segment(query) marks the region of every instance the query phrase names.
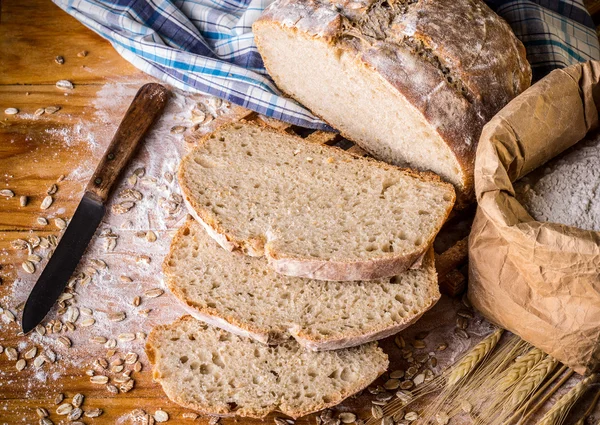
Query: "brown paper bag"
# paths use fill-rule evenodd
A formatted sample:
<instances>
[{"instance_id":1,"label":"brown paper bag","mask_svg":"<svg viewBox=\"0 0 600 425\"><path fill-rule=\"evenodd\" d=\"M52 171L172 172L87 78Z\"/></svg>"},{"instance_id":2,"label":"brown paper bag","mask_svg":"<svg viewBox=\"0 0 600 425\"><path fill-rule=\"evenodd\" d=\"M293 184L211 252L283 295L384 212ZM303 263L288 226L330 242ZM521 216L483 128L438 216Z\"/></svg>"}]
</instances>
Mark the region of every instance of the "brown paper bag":
<instances>
[{"instance_id":1,"label":"brown paper bag","mask_svg":"<svg viewBox=\"0 0 600 425\"><path fill-rule=\"evenodd\" d=\"M512 183L573 145L598 126L598 111L600 107L600 62L589 62L553 72L509 103L484 127L478 146L475 167L475 182L478 207L469 242L469 299L488 319L513 332L583 375L598 370L600 363L600 232L587 231L559 224L536 222L516 199Z\"/></svg>"}]
</instances>

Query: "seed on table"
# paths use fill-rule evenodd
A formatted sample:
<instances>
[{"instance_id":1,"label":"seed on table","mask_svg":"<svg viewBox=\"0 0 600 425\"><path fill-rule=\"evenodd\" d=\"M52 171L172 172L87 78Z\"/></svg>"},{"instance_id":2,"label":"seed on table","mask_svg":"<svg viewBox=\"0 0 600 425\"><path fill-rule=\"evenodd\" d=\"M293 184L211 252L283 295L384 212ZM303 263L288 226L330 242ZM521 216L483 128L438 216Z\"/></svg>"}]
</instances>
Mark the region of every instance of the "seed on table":
<instances>
[{"instance_id":1,"label":"seed on table","mask_svg":"<svg viewBox=\"0 0 600 425\"><path fill-rule=\"evenodd\" d=\"M132 304L136 307L140 306L141 300L140 296L135 296L132 302Z\"/></svg>"},{"instance_id":2,"label":"seed on table","mask_svg":"<svg viewBox=\"0 0 600 425\"><path fill-rule=\"evenodd\" d=\"M27 260L32 262L35 263L39 263L42 259L39 255L35 254L30 254L32 255L28 255Z\"/></svg>"},{"instance_id":3,"label":"seed on table","mask_svg":"<svg viewBox=\"0 0 600 425\"><path fill-rule=\"evenodd\" d=\"M63 403L56 409L56 413L59 415L67 415L73 410L73 406L69 403Z\"/></svg>"},{"instance_id":4,"label":"seed on table","mask_svg":"<svg viewBox=\"0 0 600 425\"><path fill-rule=\"evenodd\" d=\"M106 338L102 336L95 336L91 338L88 340L92 343L100 344L104 344L107 342L107 338Z\"/></svg>"},{"instance_id":5,"label":"seed on table","mask_svg":"<svg viewBox=\"0 0 600 425\"><path fill-rule=\"evenodd\" d=\"M39 356L35 358L33 363L34 367L39 368L44 364L46 360L44 356Z\"/></svg>"},{"instance_id":6,"label":"seed on table","mask_svg":"<svg viewBox=\"0 0 600 425\"><path fill-rule=\"evenodd\" d=\"M135 340L135 334L133 333L121 333L123 334L119 334L118 337L119 341L124 342L129 342Z\"/></svg>"},{"instance_id":7,"label":"seed on table","mask_svg":"<svg viewBox=\"0 0 600 425\"><path fill-rule=\"evenodd\" d=\"M80 312L85 315L90 316L94 315L93 314L93 310L87 307L80 307Z\"/></svg>"},{"instance_id":8,"label":"seed on table","mask_svg":"<svg viewBox=\"0 0 600 425\"><path fill-rule=\"evenodd\" d=\"M51 195L55 194L58 190L58 186L56 184L52 184L47 190L47 195Z\"/></svg>"},{"instance_id":9,"label":"seed on table","mask_svg":"<svg viewBox=\"0 0 600 425\"><path fill-rule=\"evenodd\" d=\"M38 108L34 113L35 116L40 116L44 114L45 112L45 108Z\"/></svg>"},{"instance_id":10,"label":"seed on table","mask_svg":"<svg viewBox=\"0 0 600 425\"><path fill-rule=\"evenodd\" d=\"M30 274L36 273L35 272L35 268L34 264L30 261L26 261L22 263L22 267L24 271Z\"/></svg>"},{"instance_id":11,"label":"seed on table","mask_svg":"<svg viewBox=\"0 0 600 425\"><path fill-rule=\"evenodd\" d=\"M59 106L49 106L45 108L44 107L44 112L51 115L59 111L62 108Z\"/></svg>"},{"instance_id":12,"label":"seed on table","mask_svg":"<svg viewBox=\"0 0 600 425\"><path fill-rule=\"evenodd\" d=\"M151 289L144 292L144 296L148 297L149 298L155 298L159 297L164 294L164 290L163 290L159 288L153 288L155 289Z\"/></svg>"},{"instance_id":13,"label":"seed on table","mask_svg":"<svg viewBox=\"0 0 600 425\"><path fill-rule=\"evenodd\" d=\"M412 343L413 347L418 349L422 349L426 347L426 344L421 340L414 340Z\"/></svg>"},{"instance_id":14,"label":"seed on table","mask_svg":"<svg viewBox=\"0 0 600 425\"><path fill-rule=\"evenodd\" d=\"M44 408L39 407L37 408L36 409L36 414L39 416L37 417L43 418L47 417L49 415L48 411Z\"/></svg>"},{"instance_id":15,"label":"seed on table","mask_svg":"<svg viewBox=\"0 0 600 425\"><path fill-rule=\"evenodd\" d=\"M170 131L173 134L180 134L186 131L187 127L180 125L176 125L178 126L173 126Z\"/></svg>"},{"instance_id":16,"label":"seed on table","mask_svg":"<svg viewBox=\"0 0 600 425\"><path fill-rule=\"evenodd\" d=\"M79 322L79 326L86 327L87 327L91 326L95 324L95 319L91 318L85 318L80 324Z\"/></svg>"},{"instance_id":17,"label":"seed on table","mask_svg":"<svg viewBox=\"0 0 600 425\"><path fill-rule=\"evenodd\" d=\"M60 80L55 83L56 87L60 89L73 89L74 87L73 83L68 80Z\"/></svg>"},{"instance_id":18,"label":"seed on table","mask_svg":"<svg viewBox=\"0 0 600 425\"><path fill-rule=\"evenodd\" d=\"M33 359L37 354L37 346L36 348L35 346L31 348L24 353L24 358L30 360L28 359Z\"/></svg>"},{"instance_id":19,"label":"seed on table","mask_svg":"<svg viewBox=\"0 0 600 425\"><path fill-rule=\"evenodd\" d=\"M404 390L406 390L411 389L414 385L412 381L408 380L405 381L404 381L400 384L400 388Z\"/></svg>"},{"instance_id":20,"label":"seed on table","mask_svg":"<svg viewBox=\"0 0 600 425\"><path fill-rule=\"evenodd\" d=\"M77 407L75 407L68 415L68 419L69 421L73 421L77 420L82 417L83 412L81 408Z\"/></svg>"},{"instance_id":21,"label":"seed on table","mask_svg":"<svg viewBox=\"0 0 600 425\"><path fill-rule=\"evenodd\" d=\"M19 113L19 110L16 108L11 107L6 109L5 109L4 113L7 115L15 115Z\"/></svg>"},{"instance_id":22,"label":"seed on table","mask_svg":"<svg viewBox=\"0 0 600 425\"><path fill-rule=\"evenodd\" d=\"M417 385L415 386L422 384L425 380L425 376L422 372L421 374L418 374L413 380L414 385Z\"/></svg>"},{"instance_id":23,"label":"seed on table","mask_svg":"<svg viewBox=\"0 0 600 425\"><path fill-rule=\"evenodd\" d=\"M107 376L103 375L95 375L90 378L90 382L95 384L99 384L103 385L108 383L109 379Z\"/></svg>"},{"instance_id":24,"label":"seed on table","mask_svg":"<svg viewBox=\"0 0 600 425\"><path fill-rule=\"evenodd\" d=\"M16 362L15 366L18 371L22 371L26 366L26 361L25 359L21 359Z\"/></svg>"},{"instance_id":25,"label":"seed on table","mask_svg":"<svg viewBox=\"0 0 600 425\"><path fill-rule=\"evenodd\" d=\"M140 372L141 371L143 367L141 362L140 361L136 361L134 364L134 368L132 369L136 372Z\"/></svg>"},{"instance_id":26,"label":"seed on table","mask_svg":"<svg viewBox=\"0 0 600 425\"><path fill-rule=\"evenodd\" d=\"M39 420L39 424L42 425L54 425L54 423L48 418L42 418Z\"/></svg>"},{"instance_id":27,"label":"seed on table","mask_svg":"<svg viewBox=\"0 0 600 425\"><path fill-rule=\"evenodd\" d=\"M137 354L133 352L130 352L126 354L125 359L125 364L133 364L137 361L138 357L138 355Z\"/></svg>"},{"instance_id":28,"label":"seed on table","mask_svg":"<svg viewBox=\"0 0 600 425\"><path fill-rule=\"evenodd\" d=\"M353 423L355 422L357 418L355 414L350 412L342 412L344 413L340 413L338 417L342 423L347 424Z\"/></svg>"},{"instance_id":29,"label":"seed on table","mask_svg":"<svg viewBox=\"0 0 600 425\"><path fill-rule=\"evenodd\" d=\"M76 408L80 407L82 404L84 399L84 395L80 393L78 393L74 395L72 401L72 405Z\"/></svg>"},{"instance_id":30,"label":"seed on table","mask_svg":"<svg viewBox=\"0 0 600 425\"><path fill-rule=\"evenodd\" d=\"M57 405L61 403L64 399L64 395L63 393L59 393L55 396L54 400L54 404Z\"/></svg>"},{"instance_id":31,"label":"seed on table","mask_svg":"<svg viewBox=\"0 0 600 425\"><path fill-rule=\"evenodd\" d=\"M119 392L119 390L115 385L111 384L107 384L106 387L107 391L108 391L113 394L118 394Z\"/></svg>"},{"instance_id":32,"label":"seed on table","mask_svg":"<svg viewBox=\"0 0 600 425\"><path fill-rule=\"evenodd\" d=\"M448 346L448 344L446 343L442 343L438 345L437 350L440 351L444 351Z\"/></svg>"},{"instance_id":33,"label":"seed on table","mask_svg":"<svg viewBox=\"0 0 600 425\"><path fill-rule=\"evenodd\" d=\"M395 370L390 373L390 378L393 379L400 379L404 377L405 372L402 370Z\"/></svg>"},{"instance_id":34,"label":"seed on table","mask_svg":"<svg viewBox=\"0 0 600 425\"><path fill-rule=\"evenodd\" d=\"M110 339L104 344L105 348L110 349L115 348L117 344L115 339Z\"/></svg>"},{"instance_id":35,"label":"seed on table","mask_svg":"<svg viewBox=\"0 0 600 425\"><path fill-rule=\"evenodd\" d=\"M384 383L384 388L388 390L394 390L399 388L400 382L398 379L390 379Z\"/></svg>"},{"instance_id":36,"label":"seed on table","mask_svg":"<svg viewBox=\"0 0 600 425\"><path fill-rule=\"evenodd\" d=\"M414 421L418 419L419 417L419 416L416 412L413 411L411 412L406 413L404 419L411 421Z\"/></svg>"},{"instance_id":37,"label":"seed on table","mask_svg":"<svg viewBox=\"0 0 600 425\"><path fill-rule=\"evenodd\" d=\"M69 348L72 346L72 342L71 341L68 337L64 336L60 336L58 339L59 342L64 346L68 348Z\"/></svg>"},{"instance_id":38,"label":"seed on table","mask_svg":"<svg viewBox=\"0 0 600 425\"><path fill-rule=\"evenodd\" d=\"M147 339L146 338L146 334L143 332L136 332L136 339L143 340Z\"/></svg>"},{"instance_id":39,"label":"seed on table","mask_svg":"<svg viewBox=\"0 0 600 425\"><path fill-rule=\"evenodd\" d=\"M60 65L64 64L65 61L63 56L56 56L55 58L55 62Z\"/></svg>"},{"instance_id":40,"label":"seed on table","mask_svg":"<svg viewBox=\"0 0 600 425\"><path fill-rule=\"evenodd\" d=\"M146 240L149 242L154 242L157 240L157 236L156 236L155 232L151 231L148 231L146 234Z\"/></svg>"},{"instance_id":41,"label":"seed on table","mask_svg":"<svg viewBox=\"0 0 600 425\"><path fill-rule=\"evenodd\" d=\"M405 346L405 342L402 336L396 336L394 340L394 341L398 348L404 348Z\"/></svg>"},{"instance_id":42,"label":"seed on table","mask_svg":"<svg viewBox=\"0 0 600 425\"><path fill-rule=\"evenodd\" d=\"M52 204L53 203L53 199L52 196L48 195L43 200L40 206L41 209L44 210L48 209Z\"/></svg>"},{"instance_id":43,"label":"seed on table","mask_svg":"<svg viewBox=\"0 0 600 425\"><path fill-rule=\"evenodd\" d=\"M6 356L8 360L12 361L16 361L18 357L18 353L16 349L12 347L6 347L5 351L4 351Z\"/></svg>"},{"instance_id":44,"label":"seed on table","mask_svg":"<svg viewBox=\"0 0 600 425\"><path fill-rule=\"evenodd\" d=\"M149 256L145 255L141 255L137 257L136 258L136 262L139 263L149 264L151 262L151 258Z\"/></svg>"},{"instance_id":45,"label":"seed on table","mask_svg":"<svg viewBox=\"0 0 600 425\"><path fill-rule=\"evenodd\" d=\"M118 322L123 321L126 317L126 313L122 311L118 312L109 313L107 316L108 320L114 322Z\"/></svg>"},{"instance_id":46,"label":"seed on table","mask_svg":"<svg viewBox=\"0 0 600 425\"><path fill-rule=\"evenodd\" d=\"M154 416L155 421L160 423L165 422L169 420L169 416L167 412L164 411L159 409L160 410L155 411Z\"/></svg>"},{"instance_id":47,"label":"seed on table","mask_svg":"<svg viewBox=\"0 0 600 425\"><path fill-rule=\"evenodd\" d=\"M46 349L45 354L46 360L50 362L50 363L54 363L56 360L56 354L53 350L49 349Z\"/></svg>"},{"instance_id":48,"label":"seed on table","mask_svg":"<svg viewBox=\"0 0 600 425\"><path fill-rule=\"evenodd\" d=\"M37 223L43 226L47 225L48 223L47 219L43 217L38 217L36 221L37 221Z\"/></svg>"},{"instance_id":49,"label":"seed on table","mask_svg":"<svg viewBox=\"0 0 600 425\"><path fill-rule=\"evenodd\" d=\"M100 416L103 412L103 410L99 408L92 408L94 409L89 409L84 411L84 416L90 418L95 418Z\"/></svg>"},{"instance_id":50,"label":"seed on table","mask_svg":"<svg viewBox=\"0 0 600 425\"><path fill-rule=\"evenodd\" d=\"M8 189L4 189L0 190L0 196L6 197L10 197L11 198L15 196L14 192L12 190Z\"/></svg>"},{"instance_id":51,"label":"seed on table","mask_svg":"<svg viewBox=\"0 0 600 425\"><path fill-rule=\"evenodd\" d=\"M149 313L153 310L149 309L142 309L137 311L137 314L140 315L144 317L148 317Z\"/></svg>"},{"instance_id":52,"label":"seed on table","mask_svg":"<svg viewBox=\"0 0 600 425\"><path fill-rule=\"evenodd\" d=\"M130 277L122 275L121 274L120 279L121 281L126 283L130 283L134 281L130 278Z\"/></svg>"},{"instance_id":53,"label":"seed on table","mask_svg":"<svg viewBox=\"0 0 600 425\"><path fill-rule=\"evenodd\" d=\"M20 196L19 201L21 207L25 207L27 205L28 201L28 197L23 195L24 196Z\"/></svg>"},{"instance_id":54,"label":"seed on table","mask_svg":"<svg viewBox=\"0 0 600 425\"><path fill-rule=\"evenodd\" d=\"M463 317L458 317L456 321L456 325L459 329L463 329L463 330L467 329L468 325L468 320Z\"/></svg>"},{"instance_id":55,"label":"seed on table","mask_svg":"<svg viewBox=\"0 0 600 425\"><path fill-rule=\"evenodd\" d=\"M470 337L468 333L465 330L457 328L455 330L455 334L460 337L464 339L469 339Z\"/></svg>"}]
</instances>

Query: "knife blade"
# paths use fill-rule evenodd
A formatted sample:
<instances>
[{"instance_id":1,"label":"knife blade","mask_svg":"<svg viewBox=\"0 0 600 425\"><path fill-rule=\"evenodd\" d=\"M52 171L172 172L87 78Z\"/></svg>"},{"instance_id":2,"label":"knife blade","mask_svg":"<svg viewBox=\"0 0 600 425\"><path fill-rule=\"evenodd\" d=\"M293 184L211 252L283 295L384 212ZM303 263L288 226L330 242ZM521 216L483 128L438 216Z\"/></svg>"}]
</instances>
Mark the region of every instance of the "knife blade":
<instances>
[{"instance_id":1,"label":"knife blade","mask_svg":"<svg viewBox=\"0 0 600 425\"><path fill-rule=\"evenodd\" d=\"M72 218L51 258L39 277L28 298L24 307L22 321L23 332L28 333L42 321L62 293L69 279L77 266L105 213L105 203L114 184L134 153L138 144L164 109L168 98L168 90L160 84L150 83L141 87L124 116L110 144L96 169Z\"/></svg>"}]
</instances>

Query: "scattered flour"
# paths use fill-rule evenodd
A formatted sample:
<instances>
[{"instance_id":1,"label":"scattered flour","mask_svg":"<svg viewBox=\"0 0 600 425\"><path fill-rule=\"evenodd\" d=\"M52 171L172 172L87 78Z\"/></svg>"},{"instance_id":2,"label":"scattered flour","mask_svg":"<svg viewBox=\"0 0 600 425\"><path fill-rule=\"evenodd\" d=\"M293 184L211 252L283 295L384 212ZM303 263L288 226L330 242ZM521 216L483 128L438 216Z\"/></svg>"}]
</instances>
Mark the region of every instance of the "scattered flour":
<instances>
[{"instance_id":1,"label":"scattered flour","mask_svg":"<svg viewBox=\"0 0 600 425\"><path fill-rule=\"evenodd\" d=\"M559 223L580 228L585 230L600 231L600 132L595 132L541 168L531 173L519 181L515 186L517 199L522 203L533 217L539 221Z\"/></svg>"}]
</instances>

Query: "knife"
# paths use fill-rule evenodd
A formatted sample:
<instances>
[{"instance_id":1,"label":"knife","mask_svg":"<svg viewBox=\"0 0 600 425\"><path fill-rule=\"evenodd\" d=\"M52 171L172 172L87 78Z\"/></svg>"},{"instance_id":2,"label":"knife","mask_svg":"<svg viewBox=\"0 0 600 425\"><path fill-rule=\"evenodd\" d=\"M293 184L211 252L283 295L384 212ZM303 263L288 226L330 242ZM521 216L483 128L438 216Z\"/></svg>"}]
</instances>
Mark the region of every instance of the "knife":
<instances>
[{"instance_id":1,"label":"knife","mask_svg":"<svg viewBox=\"0 0 600 425\"><path fill-rule=\"evenodd\" d=\"M140 88L120 124L107 150L101 160L85 190L84 195L51 258L33 288L25 304L22 319L22 327L25 334L35 328L45 317L60 296L86 249L105 213L105 203L114 184L134 153L138 143L144 136L165 107L168 97L168 90L160 84L150 83Z\"/></svg>"}]
</instances>

